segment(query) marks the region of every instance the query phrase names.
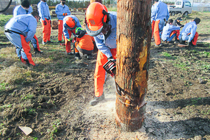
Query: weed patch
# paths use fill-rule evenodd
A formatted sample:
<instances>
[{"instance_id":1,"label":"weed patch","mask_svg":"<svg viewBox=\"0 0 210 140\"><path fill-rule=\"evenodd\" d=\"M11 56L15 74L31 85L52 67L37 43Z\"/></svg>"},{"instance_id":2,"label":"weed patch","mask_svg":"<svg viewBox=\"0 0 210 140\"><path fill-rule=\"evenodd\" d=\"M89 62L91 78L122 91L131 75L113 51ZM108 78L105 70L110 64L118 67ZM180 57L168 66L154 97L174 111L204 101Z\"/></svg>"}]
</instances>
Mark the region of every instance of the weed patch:
<instances>
[{"instance_id":1,"label":"weed patch","mask_svg":"<svg viewBox=\"0 0 210 140\"><path fill-rule=\"evenodd\" d=\"M162 52L162 54L163 56L169 58L167 59L171 59L175 60L177 58L175 57L174 57L170 54L167 52Z\"/></svg>"},{"instance_id":2,"label":"weed patch","mask_svg":"<svg viewBox=\"0 0 210 140\"><path fill-rule=\"evenodd\" d=\"M37 73L28 69L18 67L15 63L14 65L13 65L2 70L1 69L0 79L0 83L5 83L5 85L18 84L24 84L32 82L36 81L35 80L34 78L35 78L37 74L35 74Z\"/></svg>"}]
</instances>

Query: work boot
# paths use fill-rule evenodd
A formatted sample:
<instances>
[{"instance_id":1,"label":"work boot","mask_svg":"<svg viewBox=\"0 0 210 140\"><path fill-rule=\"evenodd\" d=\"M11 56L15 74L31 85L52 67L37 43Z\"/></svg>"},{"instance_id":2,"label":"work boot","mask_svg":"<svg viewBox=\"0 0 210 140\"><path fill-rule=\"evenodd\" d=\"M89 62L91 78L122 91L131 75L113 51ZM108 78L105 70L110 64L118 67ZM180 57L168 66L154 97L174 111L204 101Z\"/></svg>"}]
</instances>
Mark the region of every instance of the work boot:
<instances>
[{"instance_id":1,"label":"work boot","mask_svg":"<svg viewBox=\"0 0 210 140\"><path fill-rule=\"evenodd\" d=\"M100 97L96 97L92 100L90 101L90 105L93 106L94 106L101 101L105 99L105 97L103 93Z\"/></svg>"},{"instance_id":2,"label":"work boot","mask_svg":"<svg viewBox=\"0 0 210 140\"><path fill-rule=\"evenodd\" d=\"M62 43L62 41L58 41L58 43Z\"/></svg>"},{"instance_id":3,"label":"work boot","mask_svg":"<svg viewBox=\"0 0 210 140\"><path fill-rule=\"evenodd\" d=\"M45 45L48 43L43 41L42 40L42 44Z\"/></svg>"},{"instance_id":4,"label":"work boot","mask_svg":"<svg viewBox=\"0 0 210 140\"><path fill-rule=\"evenodd\" d=\"M40 65L38 64L36 64L31 66L35 67L38 67Z\"/></svg>"},{"instance_id":5,"label":"work boot","mask_svg":"<svg viewBox=\"0 0 210 140\"><path fill-rule=\"evenodd\" d=\"M190 47L196 47L198 45L193 45L191 41L189 44Z\"/></svg>"},{"instance_id":6,"label":"work boot","mask_svg":"<svg viewBox=\"0 0 210 140\"><path fill-rule=\"evenodd\" d=\"M170 43L173 43L173 41L167 41L168 45Z\"/></svg>"},{"instance_id":7,"label":"work boot","mask_svg":"<svg viewBox=\"0 0 210 140\"><path fill-rule=\"evenodd\" d=\"M74 55L74 53L72 52L67 53L66 51L67 56L68 55Z\"/></svg>"},{"instance_id":8,"label":"work boot","mask_svg":"<svg viewBox=\"0 0 210 140\"><path fill-rule=\"evenodd\" d=\"M182 38L180 38L179 41L180 44L185 44L185 41L182 40Z\"/></svg>"},{"instance_id":9,"label":"work boot","mask_svg":"<svg viewBox=\"0 0 210 140\"><path fill-rule=\"evenodd\" d=\"M162 45L162 43L161 43L158 45L155 44L156 47L161 47Z\"/></svg>"},{"instance_id":10,"label":"work boot","mask_svg":"<svg viewBox=\"0 0 210 140\"><path fill-rule=\"evenodd\" d=\"M38 50L37 48L34 48L35 54L39 53L42 54L43 52Z\"/></svg>"},{"instance_id":11,"label":"work boot","mask_svg":"<svg viewBox=\"0 0 210 140\"><path fill-rule=\"evenodd\" d=\"M48 41L46 42L48 43L52 43L54 42Z\"/></svg>"},{"instance_id":12,"label":"work boot","mask_svg":"<svg viewBox=\"0 0 210 140\"><path fill-rule=\"evenodd\" d=\"M28 66L30 66L31 65L28 60L29 59L23 59L21 56L20 60L23 61L21 62L27 65Z\"/></svg>"},{"instance_id":13,"label":"work boot","mask_svg":"<svg viewBox=\"0 0 210 140\"><path fill-rule=\"evenodd\" d=\"M180 43L179 42L179 41L177 37L175 37L175 39L174 44Z\"/></svg>"},{"instance_id":14,"label":"work boot","mask_svg":"<svg viewBox=\"0 0 210 140\"><path fill-rule=\"evenodd\" d=\"M75 53L75 59L78 60L80 59L80 54L79 53Z\"/></svg>"}]
</instances>

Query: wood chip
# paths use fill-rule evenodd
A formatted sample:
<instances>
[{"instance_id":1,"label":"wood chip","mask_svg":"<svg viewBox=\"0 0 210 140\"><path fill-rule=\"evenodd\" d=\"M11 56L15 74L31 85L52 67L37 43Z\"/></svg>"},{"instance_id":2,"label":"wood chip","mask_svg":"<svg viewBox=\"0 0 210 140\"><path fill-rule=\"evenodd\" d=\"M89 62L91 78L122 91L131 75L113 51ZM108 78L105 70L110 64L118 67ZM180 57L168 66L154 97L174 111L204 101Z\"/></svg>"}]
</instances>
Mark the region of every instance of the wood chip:
<instances>
[{"instance_id":1,"label":"wood chip","mask_svg":"<svg viewBox=\"0 0 210 140\"><path fill-rule=\"evenodd\" d=\"M29 127L27 127L19 126L19 128L26 134L24 135L29 135L32 131L33 130Z\"/></svg>"}]
</instances>

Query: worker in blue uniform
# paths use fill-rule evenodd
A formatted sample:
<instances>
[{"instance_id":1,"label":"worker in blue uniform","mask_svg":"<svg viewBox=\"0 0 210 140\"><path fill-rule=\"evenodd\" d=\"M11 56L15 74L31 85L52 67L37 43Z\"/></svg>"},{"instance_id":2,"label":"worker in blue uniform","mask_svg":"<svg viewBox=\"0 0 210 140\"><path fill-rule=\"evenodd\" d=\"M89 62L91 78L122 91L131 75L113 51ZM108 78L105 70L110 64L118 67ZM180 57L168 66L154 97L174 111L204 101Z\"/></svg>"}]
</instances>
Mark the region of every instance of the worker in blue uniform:
<instances>
[{"instance_id":1,"label":"worker in blue uniform","mask_svg":"<svg viewBox=\"0 0 210 140\"><path fill-rule=\"evenodd\" d=\"M168 22L166 26L164 26L163 31L161 37L162 40L167 42L167 43L171 42L174 37L176 37L177 29L179 32L180 28L181 27L175 26L173 24L173 20L171 19L169 20L168 21Z\"/></svg>"},{"instance_id":2,"label":"worker in blue uniform","mask_svg":"<svg viewBox=\"0 0 210 140\"><path fill-rule=\"evenodd\" d=\"M49 6L48 6L46 1L48 0L42 0L38 3L37 7L38 7L39 16L42 18L40 20L42 25L43 31L43 37L42 44L45 45L48 43L51 43L50 37L51 33L51 18L49 8Z\"/></svg>"},{"instance_id":3,"label":"worker in blue uniform","mask_svg":"<svg viewBox=\"0 0 210 140\"><path fill-rule=\"evenodd\" d=\"M37 23L39 19L39 17L38 12L33 12L30 14L24 14L16 16L15 16L9 20L9 21L5 26L5 34L6 36L13 45L15 45L17 55L22 62L23 63L29 66L31 65L36 66L36 65L32 59L32 56L30 52L30 48L29 44L30 42L33 38L36 32ZM40 51L39 47L37 47L37 51Z\"/></svg>"},{"instance_id":4,"label":"worker in blue uniform","mask_svg":"<svg viewBox=\"0 0 210 140\"><path fill-rule=\"evenodd\" d=\"M190 22L185 25L180 33L179 38L180 43L183 44L186 40L188 45L189 46L195 46L197 45L197 41L199 34L195 31L197 30L197 26L200 22L201 21L200 18L196 18L191 22Z\"/></svg>"},{"instance_id":5,"label":"worker in blue uniform","mask_svg":"<svg viewBox=\"0 0 210 140\"><path fill-rule=\"evenodd\" d=\"M160 37L164 26L166 21L168 21L169 17L169 15L168 8L166 4L158 0L154 0L155 2L153 8L152 6L151 19L155 21L154 28L154 32L155 44L156 46L160 46L162 45L161 43L161 39Z\"/></svg>"},{"instance_id":6,"label":"worker in blue uniform","mask_svg":"<svg viewBox=\"0 0 210 140\"><path fill-rule=\"evenodd\" d=\"M68 6L66 5L65 4L66 0L62 0L60 1L61 3L56 5L55 12L57 16L58 20L58 42L60 43L62 42L63 28L63 18L66 16L70 15L71 13Z\"/></svg>"},{"instance_id":7,"label":"worker in blue uniform","mask_svg":"<svg viewBox=\"0 0 210 140\"><path fill-rule=\"evenodd\" d=\"M16 6L13 11L13 16L15 16L23 14L29 14L33 12L33 10L31 6L30 7L30 2L27 0L23 0L21 3L21 5Z\"/></svg>"}]
</instances>

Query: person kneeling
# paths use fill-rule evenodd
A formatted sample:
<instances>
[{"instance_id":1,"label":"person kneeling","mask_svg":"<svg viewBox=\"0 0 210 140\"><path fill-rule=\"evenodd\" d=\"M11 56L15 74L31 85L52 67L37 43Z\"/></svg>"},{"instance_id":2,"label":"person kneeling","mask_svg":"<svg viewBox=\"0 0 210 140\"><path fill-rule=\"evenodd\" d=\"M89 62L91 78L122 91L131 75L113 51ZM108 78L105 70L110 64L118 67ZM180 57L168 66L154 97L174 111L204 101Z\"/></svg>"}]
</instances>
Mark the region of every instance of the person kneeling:
<instances>
[{"instance_id":1,"label":"person kneeling","mask_svg":"<svg viewBox=\"0 0 210 140\"><path fill-rule=\"evenodd\" d=\"M197 43L198 33L196 32L197 26L200 22L201 20L199 18L195 18L192 22L190 22L185 25L180 33L179 38L180 43L182 44L186 43L184 42L187 41L187 45L190 46L196 46Z\"/></svg>"},{"instance_id":2,"label":"person kneeling","mask_svg":"<svg viewBox=\"0 0 210 140\"><path fill-rule=\"evenodd\" d=\"M86 54L88 59L89 59L93 56L92 55L94 48L94 38L88 35L85 30L84 31L81 27L77 27L75 32L76 34L76 39L74 45L73 43L75 50L75 57L76 59L80 59L80 55L79 52L83 54L84 55Z\"/></svg>"},{"instance_id":3,"label":"person kneeling","mask_svg":"<svg viewBox=\"0 0 210 140\"><path fill-rule=\"evenodd\" d=\"M174 20L170 19L167 24L163 29L162 35L161 38L162 40L168 42L166 43L170 43L175 36L175 40L177 40L176 35L176 34L180 29L180 27L176 26L173 25L173 21Z\"/></svg>"}]
</instances>

